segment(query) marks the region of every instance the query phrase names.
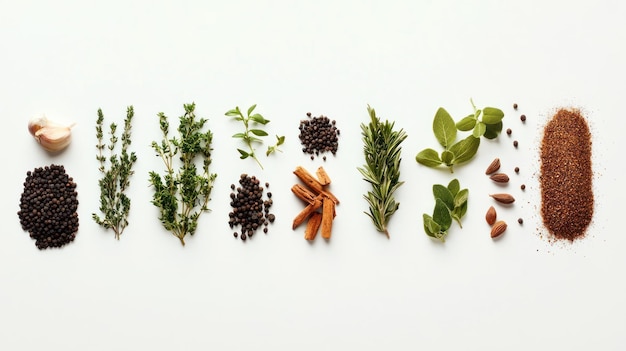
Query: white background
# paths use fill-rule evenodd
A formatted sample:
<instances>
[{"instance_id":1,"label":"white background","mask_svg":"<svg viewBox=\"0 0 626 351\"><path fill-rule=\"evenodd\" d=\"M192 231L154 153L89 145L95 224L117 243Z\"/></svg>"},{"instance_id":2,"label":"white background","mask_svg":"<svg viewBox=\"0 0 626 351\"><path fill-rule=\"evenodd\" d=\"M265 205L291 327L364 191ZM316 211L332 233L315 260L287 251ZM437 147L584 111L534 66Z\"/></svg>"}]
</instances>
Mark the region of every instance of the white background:
<instances>
[{"instance_id":1,"label":"white background","mask_svg":"<svg viewBox=\"0 0 626 351\"><path fill-rule=\"evenodd\" d=\"M0 252L0 350L142 350L191 349L366 350L464 349L487 350L572 349L618 350L626 346L626 287L624 280L626 238L620 225L618 133L622 131L626 52L626 3L619 1L231 1L4 1L0 1L0 113L4 124ZM163 112L175 123L189 102L197 103L197 111L215 134L213 171L218 173L209 213L202 215L198 231L184 246L160 226L148 181L148 171L164 169L148 145L161 138L156 113ZM551 243L541 224L538 173L538 153L543 125L556 108L567 106L582 108L593 132L595 213L586 238L573 243ZM16 214L26 171L53 163L62 164L78 184L80 228L75 241L63 248L40 251L21 228ZM133 200L129 226L119 241L92 222L91 213L97 211L99 192L94 130L97 108L103 108L106 123L123 121L127 105L135 106L133 146L138 156L129 194ZM363 163L359 124L368 121L367 104L409 134L403 145L402 186L396 196L402 205L390 224L391 240L376 232L363 211L368 210L362 195L369 189L355 168ZM471 112L470 97L479 106L499 106L506 114L504 125L514 133L482 144L475 159L451 173L419 166L413 158L422 148L438 146L431 129L433 113L442 105L458 120ZM304 241L302 228L292 231L290 222L303 206L288 190L297 180L291 171L299 164L313 171L322 163L334 181L330 189L340 198L331 241ZM230 187L244 171L271 183L277 219L266 236L261 233L246 243L234 239L227 225ZM269 120L269 134L287 135L284 153L261 159L266 170L236 156L237 141L229 137L241 127L223 115L229 108L253 105ZM471 194L463 229L454 225L445 244L434 242L424 234L421 217L435 205L430 189L435 182L445 184L456 176ZM302 154L297 137L299 120L309 111L336 119L341 132L338 156L314 161ZM76 122L71 147L55 157L44 152L26 132L29 117L42 113L59 122ZM510 227L500 240L492 241L483 214L493 202L487 194L504 190L518 198L513 208L496 207ZM499 157L512 182L503 190L482 173L494 157ZM521 112L529 117L525 125L519 121Z\"/></svg>"}]
</instances>

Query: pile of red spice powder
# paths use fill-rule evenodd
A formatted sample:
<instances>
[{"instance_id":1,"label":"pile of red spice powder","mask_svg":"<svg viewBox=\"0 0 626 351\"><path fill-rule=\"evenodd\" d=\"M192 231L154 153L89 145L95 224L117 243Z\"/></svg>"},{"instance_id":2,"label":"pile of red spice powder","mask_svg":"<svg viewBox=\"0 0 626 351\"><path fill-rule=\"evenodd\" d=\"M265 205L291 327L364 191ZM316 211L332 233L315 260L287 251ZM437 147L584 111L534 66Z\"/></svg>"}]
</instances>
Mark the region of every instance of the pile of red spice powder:
<instances>
[{"instance_id":1,"label":"pile of red spice powder","mask_svg":"<svg viewBox=\"0 0 626 351\"><path fill-rule=\"evenodd\" d=\"M572 241L583 236L592 219L594 206L594 199L592 187L591 135L587 122L578 109L560 109L545 126L540 155L541 163L540 173L541 195L541 211L544 225L556 239L563 239Z\"/></svg>"}]
</instances>

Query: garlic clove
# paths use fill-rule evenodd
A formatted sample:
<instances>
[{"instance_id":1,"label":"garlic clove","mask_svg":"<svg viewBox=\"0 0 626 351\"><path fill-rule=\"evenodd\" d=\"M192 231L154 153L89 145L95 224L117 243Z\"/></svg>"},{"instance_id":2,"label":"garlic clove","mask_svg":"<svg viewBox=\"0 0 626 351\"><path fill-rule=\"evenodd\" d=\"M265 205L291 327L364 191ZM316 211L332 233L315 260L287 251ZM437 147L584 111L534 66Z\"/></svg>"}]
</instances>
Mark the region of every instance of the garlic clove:
<instances>
[{"instance_id":1,"label":"garlic clove","mask_svg":"<svg viewBox=\"0 0 626 351\"><path fill-rule=\"evenodd\" d=\"M38 143L46 150L51 152L55 152L60 151L65 148L70 144L71 140L71 127L44 127L37 130L34 136Z\"/></svg>"},{"instance_id":2,"label":"garlic clove","mask_svg":"<svg viewBox=\"0 0 626 351\"><path fill-rule=\"evenodd\" d=\"M44 115L32 117L28 125L29 132L33 135L36 141L46 150L50 152L57 152L67 147L71 141L71 129L74 125L65 126L48 120Z\"/></svg>"}]
</instances>

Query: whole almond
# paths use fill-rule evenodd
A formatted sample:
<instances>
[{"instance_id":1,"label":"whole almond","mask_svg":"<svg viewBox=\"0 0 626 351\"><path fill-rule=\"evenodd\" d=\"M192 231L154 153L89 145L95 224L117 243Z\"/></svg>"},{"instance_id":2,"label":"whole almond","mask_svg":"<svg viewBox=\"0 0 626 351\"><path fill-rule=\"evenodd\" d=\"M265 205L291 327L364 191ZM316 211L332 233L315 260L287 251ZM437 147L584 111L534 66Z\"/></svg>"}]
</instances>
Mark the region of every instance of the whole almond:
<instances>
[{"instance_id":1,"label":"whole almond","mask_svg":"<svg viewBox=\"0 0 626 351\"><path fill-rule=\"evenodd\" d=\"M495 173L490 176L490 179L496 182L501 183L507 183L509 180L509 176L504 173Z\"/></svg>"},{"instance_id":2,"label":"whole almond","mask_svg":"<svg viewBox=\"0 0 626 351\"><path fill-rule=\"evenodd\" d=\"M491 238L496 238L503 234L507 228L507 226L506 222L502 221L497 221L492 227L491 234Z\"/></svg>"},{"instance_id":3,"label":"whole almond","mask_svg":"<svg viewBox=\"0 0 626 351\"><path fill-rule=\"evenodd\" d=\"M512 195L504 193L499 193L495 194L491 194L490 196L495 200L501 203L506 204L510 204L514 202L516 200L515 199Z\"/></svg>"},{"instance_id":4,"label":"whole almond","mask_svg":"<svg viewBox=\"0 0 626 351\"><path fill-rule=\"evenodd\" d=\"M495 208L492 206L490 206L485 216L486 221L489 225L493 225L495 223L497 216Z\"/></svg>"},{"instance_id":5,"label":"whole almond","mask_svg":"<svg viewBox=\"0 0 626 351\"><path fill-rule=\"evenodd\" d=\"M499 158L495 158L491 163L486 170L485 174L488 175L493 173L500 169L501 164Z\"/></svg>"}]
</instances>

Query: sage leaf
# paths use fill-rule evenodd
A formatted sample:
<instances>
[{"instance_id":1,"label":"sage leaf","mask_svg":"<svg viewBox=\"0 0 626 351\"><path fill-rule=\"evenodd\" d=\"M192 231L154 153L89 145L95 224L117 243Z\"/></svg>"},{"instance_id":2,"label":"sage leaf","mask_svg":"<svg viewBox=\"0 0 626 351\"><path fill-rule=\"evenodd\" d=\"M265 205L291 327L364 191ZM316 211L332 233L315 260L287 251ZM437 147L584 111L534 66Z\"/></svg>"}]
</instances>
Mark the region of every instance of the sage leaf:
<instances>
[{"instance_id":1,"label":"sage leaf","mask_svg":"<svg viewBox=\"0 0 626 351\"><path fill-rule=\"evenodd\" d=\"M451 146L450 151L455 154L455 163L460 163L469 161L476 153L480 144L480 138L476 138L470 135L466 138L462 140Z\"/></svg>"},{"instance_id":2,"label":"sage leaf","mask_svg":"<svg viewBox=\"0 0 626 351\"><path fill-rule=\"evenodd\" d=\"M453 204L454 202L454 208L459 207L460 207L465 203L468 201L469 193L468 189L464 189L460 191L454 196Z\"/></svg>"},{"instance_id":3,"label":"sage leaf","mask_svg":"<svg viewBox=\"0 0 626 351\"><path fill-rule=\"evenodd\" d=\"M454 121L447 111L441 107L437 111L433 123L433 129L435 136L439 142L444 148L448 149L451 144L456 140L456 136L457 130Z\"/></svg>"},{"instance_id":4,"label":"sage leaf","mask_svg":"<svg viewBox=\"0 0 626 351\"><path fill-rule=\"evenodd\" d=\"M444 150L441 155L441 158L442 162L449 166L451 166L455 157L454 153L448 150Z\"/></svg>"},{"instance_id":5,"label":"sage leaf","mask_svg":"<svg viewBox=\"0 0 626 351\"><path fill-rule=\"evenodd\" d=\"M442 164L442 162L439 156L438 152L432 149L428 148L421 151L416 155L416 161L419 163L428 167L436 167Z\"/></svg>"},{"instance_id":6,"label":"sage leaf","mask_svg":"<svg viewBox=\"0 0 626 351\"><path fill-rule=\"evenodd\" d=\"M452 221L452 217L449 209L446 205L439 197L436 201L435 206L432 217L435 222L439 224L441 230L445 231L450 228Z\"/></svg>"},{"instance_id":7,"label":"sage leaf","mask_svg":"<svg viewBox=\"0 0 626 351\"><path fill-rule=\"evenodd\" d=\"M456 196L460 189L460 184L458 180L456 178L451 181L450 182L447 187L453 196Z\"/></svg>"},{"instance_id":8,"label":"sage leaf","mask_svg":"<svg viewBox=\"0 0 626 351\"><path fill-rule=\"evenodd\" d=\"M486 126L486 130L484 134L484 137L488 139L496 139L502 130L503 126L502 120L501 122L494 124L487 124Z\"/></svg>"},{"instance_id":9,"label":"sage leaf","mask_svg":"<svg viewBox=\"0 0 626 351\"><path fill-rule=\"evenodd\" d=\"M486 129L486 124L480 121L478 121L474 127L472 134L475 138L480 138L485 133Z\"/></svg>"},{"instance_id":10,"label":"sage leaf","mask_svg":"<svg viewBox=\"0 0 626 351\"><path fill-rule=\"evenodd\" d=\"M452 193L448 188L444 186L439 184L435 184L434 186L433 184L433 194L435 198L441 200L446 206L450 211L454 209L455 205L455 202L454 197Z\"/></svg>"},{"instance_id":11,"label":"sage leaf","mask_svg":"<svg viewBox=\"0 0 626 351\"><path fill-rule=\"evenodd\" d=\"M477 121L475 116L474 115L470 115L466 117L465 117L458 122L456 124L456 128L461 131L469 131L473 129Z\"/></svg>"},{"instance_id":12,"label":"sage leaf","mask_svg":"<svg viewBox=\"0 0 626 351\"><path fill-rule=\"evenodd\" d=\"M504 115L503 111L497 108L490 107L486 107L483 109L483 113L482 122L486 124L495 124L499 122L503 119Z\"/></svg>"}]
</instances>

